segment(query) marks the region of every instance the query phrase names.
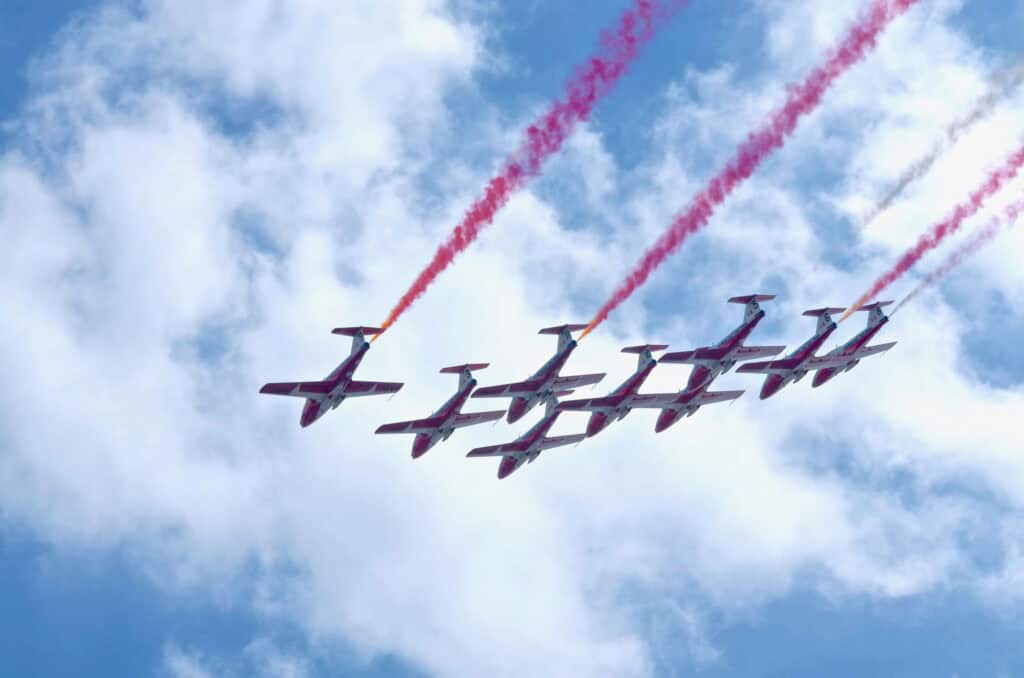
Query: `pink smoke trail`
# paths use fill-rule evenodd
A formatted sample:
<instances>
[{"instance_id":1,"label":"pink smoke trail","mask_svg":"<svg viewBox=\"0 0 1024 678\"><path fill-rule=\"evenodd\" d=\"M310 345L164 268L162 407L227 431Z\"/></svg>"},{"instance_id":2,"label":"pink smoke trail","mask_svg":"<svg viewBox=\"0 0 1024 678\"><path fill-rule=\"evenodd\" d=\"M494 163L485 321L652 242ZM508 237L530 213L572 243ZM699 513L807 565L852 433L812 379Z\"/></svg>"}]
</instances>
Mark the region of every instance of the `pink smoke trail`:
<instances>
[{"instance_id":1,"label":"pink smoke trail","mask_svg":"<svg viewBox=\"0 0 1024 678\"><path fill-rule=\"evenodd\" d=\"M986 226L975 233L941 265L926 277L909 293L899 302L890 315L894 314L923 291L939 282L947 275L974 255L998 236L1007 225L1012 225L1024 211L1024 199L1010 205L1005 211L1002 217L993 219Z\"/></svg>"},{"instance_id":2,"label":"pink smoke trail","mask_svg":"<svg viewBox=\"0 0 1024 678\"><path fill-rule=\"evenodd\" d=\"M751 133L732 159L693 200L685 212L678 216L668 229L645 254L592 319L583 336L589 333L646 281L653 271L681 246L688 238L706 225L719 205L744 181L752 175L767 156L782 146L795 129L800 119L818 106L824 94L836 80L864 57L890 22L916 4L918 0L875 0L867 13L854 24L847 35L822 66L817 67L802 84L789 86L787 100L782 108L775 112L763 127Z\"/></svg>"},{"instance_id":3,"label":"pink smoke trail","mask_svg":"<svg viewBox=\"0 0 1024 678\"><path fill-rule=\"evenodd\" d=\"M907 168L883 197L863 219L864 227L868 227L877 217L892 205L908 186L925 175L939 158L956 143L965 132L992 113L1000 102L1012 93L1024 80L1024 64L1001 73L995 80L989 91L963 116L947 127L944 135L924 156Z\"/></svg>"},{"instance_id":4,"label":"pink smoke trail","mask_svg":"<svg viewBox=\"0 0 1024 678\"><path fill-rule=\"evenodd\" d=\"M640 51L670 19L687 6L689 0L634 0L632 6L621 14L614 30L602 34L598 53L581 66L567 84L564 97L554 103L540 119L529 127L519 148L487 186L483 195L479 197L391 311L382 327L386 330L423 294L441 272L451 265L457 255L468 247L508 201L511 195L539 173L544 162L559 150L579 122L587 120L598 100L610 92L637 57Z\"/></svg>"},{"instance_id":5,"label":"pink smoke trail","mask_svg":"<svg viewBox=\"0 0 1024 678\"><path fill-rule=\"evenodd\" d=\"M1012 154L1003 167L992 173L981 186L972 193L966 202L958 205L948 217L936 225L928 232L921 236L917 243L904 254L891 269L882 275L846 312L841 319L842 321L902 276L929 251L935 248L949 235L956 232L965 220L980 211L986 201L1009 181L1016 177L1024 164L1024 145Z\"/></svg>"}]
</instances>

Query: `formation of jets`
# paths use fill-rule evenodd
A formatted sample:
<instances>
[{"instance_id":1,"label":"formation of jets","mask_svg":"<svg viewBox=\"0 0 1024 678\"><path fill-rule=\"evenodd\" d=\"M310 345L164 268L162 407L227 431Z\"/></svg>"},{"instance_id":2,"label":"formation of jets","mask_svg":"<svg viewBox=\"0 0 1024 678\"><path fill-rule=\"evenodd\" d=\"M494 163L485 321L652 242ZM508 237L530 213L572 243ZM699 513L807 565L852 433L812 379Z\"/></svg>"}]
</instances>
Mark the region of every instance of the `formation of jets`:
<instances>
[{"instance_id":1,"label":"formation of jets","mask_svg":"<svg viewBox=\"0 0 1024 678\"><path fill-rule=\"evenodd\" d=\"M816 388L856 366L862 359L890 350L896 342L867 345L889 320L882 309L892 302L878 302L859 309L869 313L866 328L847 342L820 356L816 354L837 328L832 316L845 309L828 307L805 311L803 315L818 319L815 334L789 355L773 360L785 346L748 346L744 343L766 314L760 303L774 299L774 295L753 295L730 298L728 302L745 305L742 323L717 344L686 351L666 353L659 359L653 356L669 347L660 343L626 347L621 352L637 355L636 371L617 388L604 397L564 400L578 388L599 383L606 373L561 376L560 372L578 345L572 334L587 326L569 324L540 330L540 334L557 336L557 351L532 375L524 381L478 388L473 372L486 368L487 363L472 363L443 368L440 373L459 375L458 390L439 408L427 418L380 425L375 433L413 435L412 458L417 458L452 435L456 429L496 421L504 416L512 424L543 403L546 414L526 432L511 442L472 449L467 457L500 457L498 479L505 478L526 463L533 462L544 450L575 444L595 436L636 409L660 409L654 432L663 432L680 419L694 414L704 405L732 401L746 393L742 390L710 391L711 383L740 363L737 373L766 374L759 398L768 399L788 385L800 381L808 372L816 372L811 385ZM355 380L353 375L371 346L365 337L383 332L379 327L334 328L333 333L353 338L350 355L323 381L268 383L259 392L305 398L299 425L306 427L350 397L395 394L404 384ZM639 393L644 383L658 364L680 364L693 366L687 381L677 393ZM562 412L590 412L585 433L559 436L547 435ZM510 398L508 409L466 413L461 410L470 398Z\"/></svg>"}]
</instances>

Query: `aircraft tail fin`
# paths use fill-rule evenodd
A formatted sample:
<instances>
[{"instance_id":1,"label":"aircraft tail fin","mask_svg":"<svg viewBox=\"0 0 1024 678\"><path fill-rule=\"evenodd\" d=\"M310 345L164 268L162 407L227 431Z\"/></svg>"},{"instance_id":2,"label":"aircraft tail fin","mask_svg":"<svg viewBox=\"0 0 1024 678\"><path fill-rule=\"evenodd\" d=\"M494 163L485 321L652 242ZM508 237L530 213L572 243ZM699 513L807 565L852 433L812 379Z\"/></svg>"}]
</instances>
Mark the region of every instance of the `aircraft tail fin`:
<instances>
[{"instance_id":1,"label":"aircraft tail fin","mask_svg":"<svg viewBox=\"0 0 1024 678\"><path fill-rule=\"evenodd\" d=\"M759 302L768 301L775 299L776 295L755 294L751 295L733 297L728 300L729 303L741 304L745 304L744 323L748 322L762 312Z\"/></svg>"},{"instance_id":2,"label":"aircraft tail fin","mask_svg":"<svg viewBox=\"0 0 1024 678\"><path fill-rule=\"evenodd\" d=\"M642 345L625 347L620 351L624 353L638 354L637 369L641 369L649 362L654 360L652 353L654 351L661 351L668 348L668 345L658 344L646 344Z\"/></svg>"},{"instance_id":3,"label":"aircraft tail fin","mask_svg":"<svg viewBox=\"0 0 1024 678\"><path fill-rule=\"evenodd\" d=\"M836 325L831 315L844 311L846 309L839 307L825 307L817 309L812 309L804 312L802 315L810 317L818 317L817 328L817 333L821 334L826 331L834 329Z\"/></svg>"},{"instance_id":4,"label":"aircraft tail fin","mask_svg":"<svg viewBox=\"0 0 1024 678\"><path fill-rule=\"evenodd\" d=\"M887 321L888 317L882 309L886 306L891 305L893 301L882 301L864 305L856 310L869 313L866 328L871 329Z\"/></svg>"},{"instance_id":5,"label":"aircraft tail fin","mask_svg":"<svg viewBox=\"0 0 1024 678\"><path fill-rule=\"evenodd\" d=\"M588 326L587 324L566 324L558 326L550 327L541 329L538 333L548 335L558 335L558 350L561 351L573 340L572 336L572 332L585 330Z\"/></svg>"},{"instance_id":6,"label":"aircraft tail fin","mask_svg":"<svg viewBox=\"0 0 1024 678\"><path fill-rule=\"evenodd\" d=\"M462 389L469 381L473 379L472 371L484 369L489 366L489 363L469 363L465 364L441 368L440 373L445 374L459 374L459 388Z\"/></svg>"},{"instance_id":7,"label":"aircraft tail fin","mask_svg":"<svg viewBox=\"0 0 1024 678\"><path fill-rule=\"evenodd\" d=\"M366 335L380 335L384 330L378 327L359 326L353 327L341 327L332 329L332 334L352 337L352 341L351 354L354 354L361 349L366 340Z\"/></svg>"}]
</instances>

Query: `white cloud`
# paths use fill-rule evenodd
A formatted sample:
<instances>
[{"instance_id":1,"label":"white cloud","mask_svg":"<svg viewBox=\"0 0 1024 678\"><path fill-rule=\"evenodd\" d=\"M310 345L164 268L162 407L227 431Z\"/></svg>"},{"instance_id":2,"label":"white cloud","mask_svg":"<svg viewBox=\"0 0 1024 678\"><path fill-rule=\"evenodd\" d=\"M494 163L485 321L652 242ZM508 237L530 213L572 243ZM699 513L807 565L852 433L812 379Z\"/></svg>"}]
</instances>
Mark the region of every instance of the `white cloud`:
<instances>
[{"instance_id":1,"label":"white cloud","mask_svg":"<svg viewBox=\"0 0 1024 678\"><path fill-rule=\"evenodd\" d=\"M1009 575L975 573L959 537L981 510L943 485L966 477L1015 507L1024 495L1024 470L1013 426L1022 394L977 383L959 366L965 325L947 303L907 308L885 331L900 347L813 393L803 383L766 402L756 401L756 383L731 374L720 385L752 391L734 406L714 406L658 437L642 411L577 449L557 450L500 484L493 463L462 458L468 447L514 437L522 427L467 430L413 464L406 441L372 436L376 423L425 415L454 385L436 369L471 359L493 362L482 381L520 379L546 358L552 345L534 329L588 314L571 300L610 284L706 174L688 152L721 153L777 102L779 79L803 72L852 16L855 2L833 15L822 5L766 3L772 68L754 84L736 82L732 69L690 74L653 127L670 151L624 177L595 129L585 129L553 171L582 173L588 201L628 227L609 234L567 228L556 206L529 192L516 197L480 241L371 352L360 375L408 382L395 400L351 402L306 431L298 428L298 404L256 395L263 381L323 376L348 348L327 333L335 325L377 322L482 183L483 173L458 156L437 180L451 190L435 208L417 173L439 135L456 126L444 104L488 60L479 37L489 29L453 19L445 2L397 0L352 6L330 3L148 3L139 15L109 10L66 32L62 49L37 68L37 94L26 114L24 145L0 159L0 285L8 318L1 331L5 454L0 460L0 509L60 545L127 546L171 590L249 600L257 613L294 622L319 642L344 644L366 660L386 652L438 675L647 675L664 662L632 608L635 597L664 601L695 666L718 658L701 605L733 613L806 584L843 595L902 596L927 593L960 578L988 591ZM607 370L615 384L631 370L619 342L708 343L736 322L725 296L787 285L757 342L794 342L810 330L799 309L849 299L970 182L1016 134L1009 112L990 120L894 211L886 228L853 237L864 264L854 272L838 268L816 218L823 203L850 212L878 187L847 182L816 200L794 186L794 175L828 157L837 176L884 177L897 171L907 137L925 145L940 125L931 114L961 85L963 106L984 77L974 48L947 24L948 2L928 18L913 13L844 81L784 149L646 289L698 310L677 316L635 301L582 345L570 370ZM246 655L268 675L305 675L307 663L259 640ZM996 252L977 285L994 291L1021 282L1010 253ZM230 107L264 103L274 112L238 135L224 131ZM212 676L197 656L169 645L165 665L174 676ZM837 449L851 450L855 474L812 463ZM677 388L685 373L660 367L649 389ZM902 473L914 478L914 504L894 494L892 477ZM930 69L899 65L908 52L926 53ZM1019 531L1007 522L1003 539L1012 554ZM786 38L810 21L814 40ZM584 420L565 415L558 431L579 429ZM860 115L868 108L877 122L864 131ZM256 583L239 574L255 563ZM616 197L616 183L639 188Z\"/></svg>"}]
</instances>

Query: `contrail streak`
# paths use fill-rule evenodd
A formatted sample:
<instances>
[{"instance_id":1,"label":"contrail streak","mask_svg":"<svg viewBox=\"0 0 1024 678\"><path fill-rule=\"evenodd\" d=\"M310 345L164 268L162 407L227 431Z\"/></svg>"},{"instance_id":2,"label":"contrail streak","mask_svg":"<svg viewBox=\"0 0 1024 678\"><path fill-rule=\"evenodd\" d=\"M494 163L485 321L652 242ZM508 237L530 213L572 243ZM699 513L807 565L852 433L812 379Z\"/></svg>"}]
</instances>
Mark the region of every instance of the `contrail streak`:
<instances>
[{"instance_id":1,"label":"contrail streak","mask_svg":"<svg viewBox=\"0 0 1024 678\"><path fill-rule=\"evenodd\" d=\"M752 132L727 164L692 201L687 209L675 219L668 229L644 255L593 318L583 336L588 334L645 282L654 270L682 245L688 238L706 225L719 205L744 181L752 175L766 157L785 143L802 117L817 107L825 93L837 79L865 56L891 21L916 4L918 0L875 0L867 13L858 20L824 64L813 71L802 84L788 87L787 102L759 129Z\"/></svg>"},{"instance_id":2,"label":"contrail streak","mask_svg":"<svg viewBox=\"0 0 1024 678\"><path fill-rule=\"evenodd\" d=\"M947 275L996 238L1003 230L1005 226L1012 226L1024 211L1024 199L1010 205L1005 211L1002 217L991 220L986 226L975 233L941 265L926 277L909 293L899 302L890 315L894 314L923 291L939 282Z\"/></svg>"},{"instance_id":3,"label":"contrail streak","mask_svg":"<svg viewBox=\"0 0 1024 678\"><path fill-rule=\"evenodd\" d=\"M977 123L990 115L1001 101L1011 94L1024 80L1024 65L1020 65L1002 72L994 81L988 92L976 104L970 111L947 127L944 134L925 155L908 167L864 218L863 222L865 229L882 213L889 208L910 184L923 177L940 157L958 141L962 135Z\"/></svg>"},{"instance_id":4,"label":"contrail streak","mask_svg":"<svg viewBox=\"0 0 1024 678\"><path fill-rule=\"evenodd\" d=\"M959 229L964 220L976 214L984 205L986 201L1008 182L1016 177L1024 164L1024 145L1013 153L1002 167L990 175L983 184L970 195L967 201L958 205L948 217L934 226L931 230L920 237L917 243L904 254L891 269L882 275L846 312L841 319L842 321L902 276L929 251L937 247L945 238Z\"/></svg>"},{"instance_id":5,"label":"contrail streak","mask_svg":"<svg viewBox=\"0 0 1024 678\"><path fill-rule=\"evenodd\" d=\"M587 120L597 102L610 92L634 61L643 47L652 40L656 32L688 4L688 0L634 0L631 7L621 14L614 29L602 34L598 52L577 70L566 86L563 98L554 102L543 116L528 128L518 150L507 160L499 173L490 180L482 196L477 199L391 311L382 326L386 330L423 294L441 272L451 265L457 255L468 247L508 201L511 195L539 173L544 162L559 150L579 122Z\"/></svg>"}]
</instances>

